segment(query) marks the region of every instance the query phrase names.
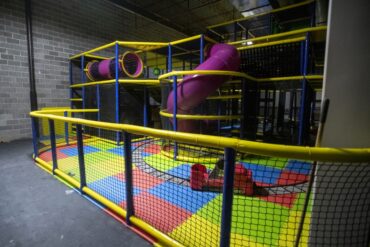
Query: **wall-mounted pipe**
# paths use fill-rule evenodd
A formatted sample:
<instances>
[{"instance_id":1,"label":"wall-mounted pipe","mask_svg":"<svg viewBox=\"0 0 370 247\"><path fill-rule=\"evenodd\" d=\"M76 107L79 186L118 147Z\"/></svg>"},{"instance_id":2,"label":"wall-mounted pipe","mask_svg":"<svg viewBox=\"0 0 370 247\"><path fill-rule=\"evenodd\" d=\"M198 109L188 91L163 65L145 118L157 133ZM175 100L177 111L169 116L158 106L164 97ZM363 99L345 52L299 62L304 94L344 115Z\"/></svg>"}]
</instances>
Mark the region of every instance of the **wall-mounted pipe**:
<instances>
[{"instance_id":1,"label":"wall-mounted pipe","mask_svg":"<svg viewBox=\"0 0 370 247\"><path fill-rule=\"evenodd\" d=\"M316 0L315 5L315 21L316 26L322 26L327 24L328 8L328 0Z\"/></svg>"},{"instance_id":2,"label":"wall-mounted pipe","mask_svg":"<svg viewBox=\"0 0 370 247\"><path fill-rule=\"evenodd\" d=\"M38 109L37 97L35 81L34 61L33 46L32 25L32 0L25 0L25 19L26 23L27 45L28 56L29 74L29 78L30 96L30 100L31 110L33 111Z\"/></svg>"}]
</instances>

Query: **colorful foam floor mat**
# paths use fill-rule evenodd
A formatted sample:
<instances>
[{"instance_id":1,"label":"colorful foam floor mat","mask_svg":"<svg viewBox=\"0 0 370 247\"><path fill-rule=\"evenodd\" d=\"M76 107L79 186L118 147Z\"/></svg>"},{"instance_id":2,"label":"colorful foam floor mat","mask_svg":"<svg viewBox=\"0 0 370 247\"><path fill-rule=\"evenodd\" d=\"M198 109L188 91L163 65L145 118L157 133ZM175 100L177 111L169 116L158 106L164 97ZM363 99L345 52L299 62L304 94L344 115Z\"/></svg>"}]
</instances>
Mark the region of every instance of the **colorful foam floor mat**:
<instances>
[{"instance_id":1,"label":"colorful foam floor mat","mask_svg":"<svg viewBox=\"0 0 370 247\"><path fill-rule=\"evenodd\" d=\"M136 150L141 146L140 153L133 151L133 156L137 155L158 172L147 172L134 164L133 171L135 215L169 236L186 246L219 246L221 218L222 193L206 191L194 191L189 187L167 180L163 173L184 179L189 179L191 164L167 158L161 154L161 146L159 141L147 140L133 143L132 150ZM242 195L234 195L233 204L231 238L230 246L293 246L300 219L305 198L305 191L289 191L285 193L250 197ZM101 139L92 138L85 141L84 146L84 154L87 186L116 204L125 207L126 198L124 168L124 153L123 146L119 146ZM304 184L308 177L311 167L309 163L299 161L282 159L252 156L236 161L252 171L254 181L261 186L284 187L293 184ZM79 181L78 154L76 144L57 147L58 168L70 176ZM304 247L308 241L310 214L310 207L306 216L301 242ZM40 153L40 158L51 164L52 158L50 150ZM211 164L206 167L212 169Z\"/></svg>"}]
</instances>

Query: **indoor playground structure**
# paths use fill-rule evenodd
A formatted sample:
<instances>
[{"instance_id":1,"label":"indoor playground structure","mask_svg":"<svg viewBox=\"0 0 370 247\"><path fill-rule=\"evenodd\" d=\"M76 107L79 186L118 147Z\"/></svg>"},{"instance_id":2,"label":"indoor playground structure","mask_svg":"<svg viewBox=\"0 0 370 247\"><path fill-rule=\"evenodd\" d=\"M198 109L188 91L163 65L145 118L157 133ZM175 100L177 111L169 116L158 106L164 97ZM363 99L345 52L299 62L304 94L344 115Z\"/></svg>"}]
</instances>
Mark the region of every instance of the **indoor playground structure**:
<instances>
[{"instance_id":1,"label":"indoor playground structure","mask_svg":"<svg viewBox=\"0 0 370 247\"><path fill-rule=\"evenodd\" d=\"M279 24L277 16L295 8L308 10L312 1L307 1L294 7L209 27L207 33L169 42L116 41L70 57L69 68L70 90L70 107L42 109L31 113L33 130L34 158L38 165L98 204L102 209L126 224L157 246L305 246L315 241L319 223L317 213L324 201L318 196L326 186L347 186L324 172L327 167L335 168L346 174L354 165L368 171L369 149L339 149L314 146L316 137L325 118L320 119L320 110L325 112L321 105L322 71L326 26L314 27L310 20L289 27ZM248 32L261 23L265 26L252 36ZM358 193L368 193L365 185L358 183ZM359 180L366 181L365 172L358 175ZM327 179L325 184L314 183L323 178Z\"/></svg>"}]
</instances>

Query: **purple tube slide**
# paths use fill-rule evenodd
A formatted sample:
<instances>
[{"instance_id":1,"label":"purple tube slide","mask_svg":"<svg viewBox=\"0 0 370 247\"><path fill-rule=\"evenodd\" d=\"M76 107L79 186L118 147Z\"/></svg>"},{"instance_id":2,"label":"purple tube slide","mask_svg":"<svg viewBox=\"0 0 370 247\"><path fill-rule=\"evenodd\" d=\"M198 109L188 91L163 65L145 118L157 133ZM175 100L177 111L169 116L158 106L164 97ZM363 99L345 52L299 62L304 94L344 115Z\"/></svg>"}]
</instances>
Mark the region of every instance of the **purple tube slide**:
<instances>
[{"instance_id":1,"label":"purple tube slide","mask_svg":"<svg viewBox=\"0 0 370 247\"><path fill-rule=\"evenodd\" d=\"M126 76L132 78L136 78L142 74L143 70L143 63L140 57L136 53L128 51L119 57L118 62L118 76L121 78ZM108 59L100 61L92 61L87 64L86 69L86 75L91 81L112 79L115 78L115 66L116 62L114 58L112 59Z\"/></svg>"},{"instance_id":2,"label":"purple tube slide","mask_svg":"<svg viewBox=\"0 0 370 247\"><path fill-rule=\"evenodd\" d=\"M177 91L177 114L191 114L193 109L203 102L207 97L215 92L222 84L228 80L229 76L205 75L188 75L190 76L185 76L182 82L178 84ZM194 69L197 70L215 70L238 71L240 64L240 58L237 49L231 45L223 44L214 44L209 48L206 60ZM182 120L178 119L178 131L189 132L195 132L197 128L197 121L191 120ZM169 95L167 101L167 112L173 113L174 103L174 91L172 90Z\"/></svg>"}]
</instances>

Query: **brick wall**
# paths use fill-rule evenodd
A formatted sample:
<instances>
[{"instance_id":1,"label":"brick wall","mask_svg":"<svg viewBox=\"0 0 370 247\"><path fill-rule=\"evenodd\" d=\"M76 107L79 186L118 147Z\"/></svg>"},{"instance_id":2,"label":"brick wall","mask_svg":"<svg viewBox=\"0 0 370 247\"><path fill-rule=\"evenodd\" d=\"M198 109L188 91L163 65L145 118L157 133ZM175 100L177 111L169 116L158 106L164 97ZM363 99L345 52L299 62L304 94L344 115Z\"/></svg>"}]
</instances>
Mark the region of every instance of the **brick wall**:
<instances>
[{"instance_id":1,"label":"brick wall","mask_svg":"<svg viewBox=\"0 0 370 247\"><path fill-rule=\"evenodd\" d=\"M138 16L120 9L106 1L102 0L97 1L79 0L58 1L52 0L34 0L32 8L36 86L39 108L50 106L69 106L68 95L68 57L79 52L116 40L167 41L182 38L181 34ZM0 142L31 137L31 129L28 114L30 110L26 32L23 0L0 0Z\"/></svg>"}]
</instances>

